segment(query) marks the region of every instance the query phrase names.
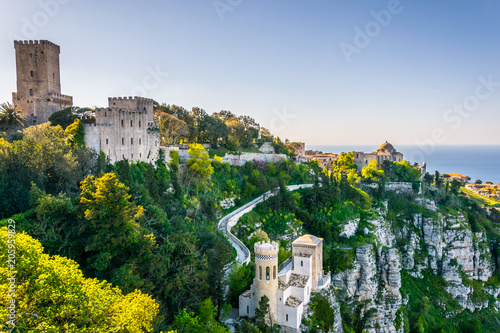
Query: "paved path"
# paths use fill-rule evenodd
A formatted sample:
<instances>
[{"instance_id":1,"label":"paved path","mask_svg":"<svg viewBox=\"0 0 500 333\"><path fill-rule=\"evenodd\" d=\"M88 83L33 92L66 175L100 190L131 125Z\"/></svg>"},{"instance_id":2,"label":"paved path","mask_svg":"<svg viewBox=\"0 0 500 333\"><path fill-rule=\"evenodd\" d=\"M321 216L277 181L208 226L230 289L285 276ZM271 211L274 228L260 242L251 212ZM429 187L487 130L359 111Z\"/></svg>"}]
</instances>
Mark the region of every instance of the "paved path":
<instances>
[{"instance_id":1,"label":"paved path","mask_svg":"<svg viewBox=\"0 0 500 333\"><path fill-rule=\"evenodd\" d=\"M237 256L236 260L240 263L249 263L250 259L250 252L248 248L235 236L230 232L230 229L237 224L238 220L245 214L251 211L257 204L266 200L273 194L269 191L259 197L246 204L220 219L218 224L218 228L224 231L227 235L231 243L237 252ZM291 185L287 186L288 191L293 191L302 188L308 188L313 186L313 184L303 184L299 185Z\"/></svg>"}]
</instances>

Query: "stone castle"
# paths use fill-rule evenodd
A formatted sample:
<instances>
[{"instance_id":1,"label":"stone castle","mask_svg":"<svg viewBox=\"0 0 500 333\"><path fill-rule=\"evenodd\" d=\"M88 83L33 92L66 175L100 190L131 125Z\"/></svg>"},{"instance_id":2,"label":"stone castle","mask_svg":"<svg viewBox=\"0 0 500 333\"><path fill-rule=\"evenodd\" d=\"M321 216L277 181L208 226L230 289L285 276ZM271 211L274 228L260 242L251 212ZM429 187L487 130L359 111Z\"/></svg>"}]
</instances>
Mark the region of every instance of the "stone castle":
<instances>
[{"instance_id":1,"label":"stone castle","mask_svg":"<svg viewBox=\"0 0 500 333\"><path fill-rule=\"evenodd\" d=\"M312 235L304 235L295 240L292 244L292 257L285 261L283 269L278 272L278 259L279 245L275 242L259 242L254 245L256 274L250 289L244 292L239 298L239 316L255 318L255 310L259 307L259 303L264 294L269 300L269 307L272 322L282 326L290 327L297 330L301 324L305 306L309 303L312 291L327 288L331 282L331 277L329 273L325 275L323 271L323 239Z\"/></svg>"},{"instance_id":2,"label":"stone castle","mask_svg":"<svg viewBox=\"0 0 500 333\"><path fill-rule=\"evenodd\" d=\"M133 161L154 162L158 157L160 143L158 126L153 119L153 100L139 97L126 97L122 98L108 98L108 108L97 108L95 111L95 117L92 123L85 125L85 141L88 146L98 152L103 151L109 159L111 163L125 159Z\"/></svg>"},{"instance_id":3,"label":"stone castle","mask_svg":"<svg viewBox=\"0 0 500 333\"><path fill-rule=\"evenodd\" d=\"M13 92L13 103L15 107L21 110L28 120L28 124L35 124L47 122L52 113L63 109L73 105L73 97L61 94L59 58L60 51L60 47L52 42L45 40L39 41L14 41L16 57L17 87L17 92Z\"/></svg>"},{"instance_id":4,"label":"stone castle","mask_svg":"<svg viewBox=\"0 0 500 333\"><path fill-rule=\"evenodd\" d=\"M90 124L85 124L85 143L97 152L103 151L112 163L125 159L133 161L154 162L158 157L160 145L158 128L153 119L153 100L139 97L126 97L122 98L108 98L108 108L97 108ZM49 41L42 40L38 41L15 41L17 81L17 92L13 94L13 103L27 118L30 125L47 122L52 114L65 108L73 106L73 100L71 96L61 94L59 59L60 47Z\"/></svg>"}]
</instances>

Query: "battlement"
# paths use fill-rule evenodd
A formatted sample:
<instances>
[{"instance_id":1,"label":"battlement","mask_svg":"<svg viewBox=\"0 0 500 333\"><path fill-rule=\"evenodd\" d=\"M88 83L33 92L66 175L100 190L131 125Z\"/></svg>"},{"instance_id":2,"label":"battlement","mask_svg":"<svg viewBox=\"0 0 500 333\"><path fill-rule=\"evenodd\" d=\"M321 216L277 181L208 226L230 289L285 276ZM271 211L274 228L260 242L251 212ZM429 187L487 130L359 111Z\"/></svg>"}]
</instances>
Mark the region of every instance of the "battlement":
<instances>
[{"instance_id":1,"label":"battlement","mask_svg":"<svg viewBox=\"0 0 500 333\"><path fill-rule=\"evenodd\" d=\"M108 101L115 101L132 100L149 101L153 102L153 99L141 97L135 96L134 97L130 96L128 97L110 97L109 96Z\"/></svg>"},{"instance_id":2,"label":"battlement","mask_svg":"<svg viewBox=\"0 0 500 333\"><path fill-rule=\"evenodd\" d=\"M148 98L138 97L137 96L133 97L109 97L108 102L109 108L113 110L118 110L122 112L133 112L146 113L150 113L152 118L153 110L153 100Z\"/></svg>"},{"instance_id":3,"label":"battlement","mask_svg":"<svg viewBox=\"0 0 500 333\"><path fill-rule=\"evenodd\" d=\"M52 92L48 94L49 98L63 102L71 103L72 105L73 101L73 97L68 95L61 94L59 93Z\"/></svg>"},{"instance_id":4,"label":"battlement","mask_svg":"<svg viewBox=\"0 0 500 333\"><path fill-rule=\"evenodd\" d=\"M278 243L273 241L274 242L258 242L254 244L254 251L256 255L265 256L273 256L278 254L279 250L279 245Z\"/></svg>"},{"instance_id":5,"label":"battlement","mask_svg":"<svg viewBox=\"0 0 500 333\"><path fill-rule=\"evenodd\" d=\"M35 45L39 45L46 46L60 53L60 46L54 43L47 40L20 40L18 41L14 41L14 44L15 48L26 47L31 47Z\"/></svg>"},{"instance_id":6,"label":"battlement","mask_svg":"<svg viewBox=\"0 0 500 333\"><path fill-rule=\"evenodd\" d=\"M101 112L103 111L108 112L112 112L114 111L120 113L130 113L128 114L135 113L140 114L147 113L142 110L132 109L126 109L115 107L107 107L105 108L96 108L95 111L97 112Z\"/></svg>"}]
</instances>

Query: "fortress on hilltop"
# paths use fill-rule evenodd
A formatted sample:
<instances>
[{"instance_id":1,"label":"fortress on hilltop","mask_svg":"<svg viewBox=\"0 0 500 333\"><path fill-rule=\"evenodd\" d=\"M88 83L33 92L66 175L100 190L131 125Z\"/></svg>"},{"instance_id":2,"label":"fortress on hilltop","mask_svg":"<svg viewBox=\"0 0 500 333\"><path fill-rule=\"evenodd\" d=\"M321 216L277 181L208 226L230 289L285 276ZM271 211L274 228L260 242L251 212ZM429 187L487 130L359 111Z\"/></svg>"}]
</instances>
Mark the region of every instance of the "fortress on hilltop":
<instances>
[{"instance_id":1,"label":"fortress on hilltop","mask_svg":"<svg viewBox=\"0 0 500 333\"><path fill-rule=\"evenodd\" d=\"M275 242L259 242L254 245L256 275L250 289L244 292L239 298L239 316L255 318L255 310L259 307L259 303L264 294L269 300L269 307L273 322L283 326L298 329L302 321L304 308L310 301L312 291L327 288L331 282L331 275L323 273L323 239L312 235L304 235L295 240L292 244L292 256L282 264L283 268L278 273L278 259L279 245Z\"/></svg>"},{"instance_id":2,"label":"fortress on hilltop","mask_svg":"<svg viewBox=\"0 0 500 333\"><path fill-rule=\"evenodd\" d=\"M137 97L108 98L108 108L96 108L95 115L91 124L85 124L85 141L88 147L95 149L97 152L103 151L110 160L111 163L125 159L133 161L153 162L158 158L159 146L160 146L158 125L153 120L153 99Z\"/></svg>"},{"instance_id":3,"label":"fortress on hilltop","mask_svg":"<svg viewBox=\"0 0 500 333\"><path fill-rule=\"evenodd\" d=\"M91 123L85 125L85 141L88 147L93 148L96 152L103 151L112 163L125 159L136 161L153 162L157 159L160 146L159 130L153 119L153 99L137 97L124 97L122 98L108 98L108 108L97 108L94 115L90 116ZM17 92L13 94L13 103L27 117L29 125L45 123L52 114L65 108L73 106L73 97L61 94L59 58L60 46L46 40L39 41L15 41L17 80Z\"/></svg>"},{"instance_id":4,"label":"fortress on hilltop","mask_svg":"<svg viewBox=\"0 0 500 333\"><path fill-rule=\"evenodd\" d=\"M53 113L73 105L73 97L61 94L59 58L60 51L60 47L52 42L45 40L38 41L14 41L16 60L17 86L17 92L13 92L13 103L16 108L20 109L27 118L29 124L37 124L46 122Z\"/></svg>"}]
</instances>

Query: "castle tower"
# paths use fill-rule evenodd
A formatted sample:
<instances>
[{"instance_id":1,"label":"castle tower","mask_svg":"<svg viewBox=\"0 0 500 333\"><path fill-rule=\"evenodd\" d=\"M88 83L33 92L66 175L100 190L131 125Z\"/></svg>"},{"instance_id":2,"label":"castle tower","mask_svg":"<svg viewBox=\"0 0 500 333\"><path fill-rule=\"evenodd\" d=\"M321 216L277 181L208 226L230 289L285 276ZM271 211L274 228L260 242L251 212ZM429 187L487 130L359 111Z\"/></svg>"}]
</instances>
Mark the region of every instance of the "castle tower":
<instances>
[{"instance_id":1,"label":"castle tower","mask_svg":"<svg viewBox=\"0 0 500 333\"><path fill-rule=\"evenodd\" d=\"M323 239L312 235L306 234L296 239L292 244L292 250L294 261L293 266L295 270L302 274L311 276L312 282L312 288L316 288L319 282L323 277ZM310 258L310 268L304 266L303 262L305 258Z\"/></svg>"},{"instance_id":2,"label":"castle tower","mask_svg":"<svg viewBox=\"0 0 500 333\"><path fill-rule=\"evenodd\" d=\"M22 110L23 114L27 117L30 123L41 123L46 122L52 113L73 105L73 101L71 96L61 94L59 61L60 47L52 42L45 40L39 41L14 41L16 56L17 92L13 94L13 102L16 107Z\"/></svg>"},{"instance_id":3,"label":"castle tower","mask_svg":"<svg viewBox=\"0 0 500 333\"><path fill-rule=\"evenodd\" d=\"M278 259L279 245L275 242L257 242L254 246L255 257L256 275L254 280L255 288L255 292L254 303L257 309L261 298L264 295L269 298L269 304L271 313L274 321L278 318L277 316L278 266Z\"/></svg>"},{"instance_id":4,"label":"castle tower","mask_svg":"<svg viewBox=\"0 0 500 333\"><path fill-rule=\"evenodd\" d=\"M116 97L114 98L108 98L108 108L95 108L95 114L94 123L84 125L86 145L97 152L103 151L110 160L111 163L126 159L133 161L154 162L158 157L159 147L159 134L158 125L154 122L153 111L153 99L138 97Z\"/></svg>"}]
</instances>

